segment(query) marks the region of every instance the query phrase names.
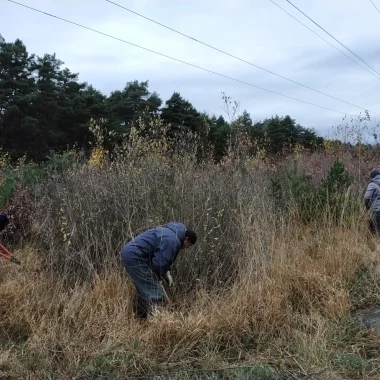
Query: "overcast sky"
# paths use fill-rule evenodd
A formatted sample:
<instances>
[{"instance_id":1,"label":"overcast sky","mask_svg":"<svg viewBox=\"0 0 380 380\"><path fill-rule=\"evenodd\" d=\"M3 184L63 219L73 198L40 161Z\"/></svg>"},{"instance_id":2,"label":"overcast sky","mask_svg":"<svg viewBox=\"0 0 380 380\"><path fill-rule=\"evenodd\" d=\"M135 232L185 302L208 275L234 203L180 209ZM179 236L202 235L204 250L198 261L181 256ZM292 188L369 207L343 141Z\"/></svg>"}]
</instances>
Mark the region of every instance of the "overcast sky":
<instances>
[{"instance_id":1,"label":"overcast sky","mask_svg":"<svg viewBox=\"0 0 380 380\"><path fill-rule=\"evenodd\" d=\"M322 135L330 135L332 126L340 123L343 115L304 104L199 70L47 16L29 10L4 0L0 0L0 32L8 43L19 37L25 44L29 52L38 54L55 53L72 72L79 72L79 80L87 82L106 94L124 87L127 81L149 81L150 90L158 92L165 102L177 90L199 110L217 114L223 114L221 96L223 90L250 113L254 122L276 114L283 116L288 114L304 127L315 128ZM262 67L349 102L380 113L380 81L330 46L267 0L113 0L122 5L200 40ZM87 26L159 52L246 82L345 113L358 114L360 109L308 90L208 48L101 0L17 0L22 3ZM380 72L380 16L369 0L293 0L292 2L333 35ZM284 0L273 0L332 43L337 44ZM380 8L380 0L372 0Z\"/></svg>"}]
</instances>

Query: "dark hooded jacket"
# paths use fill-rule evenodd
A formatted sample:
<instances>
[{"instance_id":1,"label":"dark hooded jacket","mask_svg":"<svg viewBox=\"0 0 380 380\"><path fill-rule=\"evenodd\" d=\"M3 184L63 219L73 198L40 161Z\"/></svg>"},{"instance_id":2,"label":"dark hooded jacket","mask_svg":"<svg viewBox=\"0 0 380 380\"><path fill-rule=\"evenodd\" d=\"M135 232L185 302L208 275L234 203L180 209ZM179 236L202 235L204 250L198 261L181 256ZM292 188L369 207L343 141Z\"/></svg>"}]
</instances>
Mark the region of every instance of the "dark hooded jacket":
<instances>
[{"instance_id":1,"label":"dark hooded jacket","mask_svg":"<svg viewBox=\"0 0 380 380\"><path fill-rule=\"evenodd\" d=\"M146 231L137 236L128 243L123 249L121 253L122 258L126 265L138 265L144 263L149 265L154 273L159 277L162 277L170 268L181 248L185 239L186 227L181 223L169 223L164 226L153 228Z\"/></svg>"}]
</instances>

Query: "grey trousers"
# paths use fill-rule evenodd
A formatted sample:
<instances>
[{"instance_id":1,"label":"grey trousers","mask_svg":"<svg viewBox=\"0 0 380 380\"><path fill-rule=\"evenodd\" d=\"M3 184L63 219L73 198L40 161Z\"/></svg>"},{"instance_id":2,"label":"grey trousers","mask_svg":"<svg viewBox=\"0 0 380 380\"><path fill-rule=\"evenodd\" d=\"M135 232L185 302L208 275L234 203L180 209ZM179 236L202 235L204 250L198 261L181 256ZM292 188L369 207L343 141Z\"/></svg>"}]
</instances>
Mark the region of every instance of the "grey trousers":
<instances>
[{"instance_id":1,"label":"grey trousers","mask_svg":"<svg viewBox=\"0 0 380 380\"><path fill-rule=\"evenodd\" d=\"M378 211L373 213L371 218L369 222L369 228L372 234L376 235L380 237L380 212Z\"/></svg>"},{"instance_id":2,"label":"grey trousers","mask_svg":"<svg viewBox=\"0 0 380 380\"><path fill-rule=\"evenodd\" d=\"M154 275L146 262L135 260L131 260L122 255L122 262L128 274L131 278L135 286L137 293L137 306L136 313L140 318L145 318L151 313L153 306L162 302L164 298L163 290L158 280L154 278Z\"/></svg>"}]
</instances>

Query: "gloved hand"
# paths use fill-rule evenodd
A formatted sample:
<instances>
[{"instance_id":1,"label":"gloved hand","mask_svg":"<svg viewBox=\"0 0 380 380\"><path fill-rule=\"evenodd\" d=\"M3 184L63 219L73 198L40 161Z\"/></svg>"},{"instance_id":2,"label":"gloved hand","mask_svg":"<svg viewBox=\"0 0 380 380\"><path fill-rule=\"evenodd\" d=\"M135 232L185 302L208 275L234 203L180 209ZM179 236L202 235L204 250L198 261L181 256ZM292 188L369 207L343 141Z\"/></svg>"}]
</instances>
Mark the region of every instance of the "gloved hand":
<instances>
[{"instance_id":1,"label":"gloved hand","mask_svg":"<svg viewBox=\"0 0 380 380\"><path fill-rule=\"evenodd\" d=\"M173 279L170 273L170 271L167 271L165 275L168 282L168 284L170 287L174 285Z\"/></svg>"}]
</instances>

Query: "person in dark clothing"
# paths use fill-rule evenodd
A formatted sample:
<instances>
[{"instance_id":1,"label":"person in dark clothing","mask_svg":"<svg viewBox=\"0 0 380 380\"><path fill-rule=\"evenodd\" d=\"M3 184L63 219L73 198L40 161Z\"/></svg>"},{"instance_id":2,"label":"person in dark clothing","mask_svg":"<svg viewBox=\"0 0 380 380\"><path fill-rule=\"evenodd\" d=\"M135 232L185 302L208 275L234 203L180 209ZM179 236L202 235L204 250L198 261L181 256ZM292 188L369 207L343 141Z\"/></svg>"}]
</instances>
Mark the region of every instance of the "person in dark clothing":
<instances>
[{"instance_id":1,"label":"person in dark clothing","mask_svg":"<svg viewBox=\"0 0 380 380\"><path fill-rule=\"evenodd\" d=\"M368 185L366 191L364 195L364 203L365 207L370 213L369 228L372 233L380 237L380 169L373 169L370 174L371 181Z\"/></svg>"},{"instance_id":2,"label":"person in dark clothing","mask_svg":"<svg viewBox=\"0 0 380 380\"><path fill-rule=\"evenodd\" d=\"M135 285L138 297L137 312L138 316L145 319L150 313L154 307L162 302L164 298L164 293L160 283L163 279L171 286L174 284L170 273L171 265L175 260L180 250L188 248L195 244L197 239L196 233L188 228L183 223L168 223L168 224L147 230L134 238L124 246L121 252L122 263Z\"/></svg>"},{"instance_id":3,"label":"person in dark clothing","mask_svg":"<svg viewBox=\"0 0 380 380\"><path fill-rule=\"evenodd\" d=\"M0 214L0 232L8 225L9 221L8 216L4 214Z\"/></svg>"}]
</instances>

